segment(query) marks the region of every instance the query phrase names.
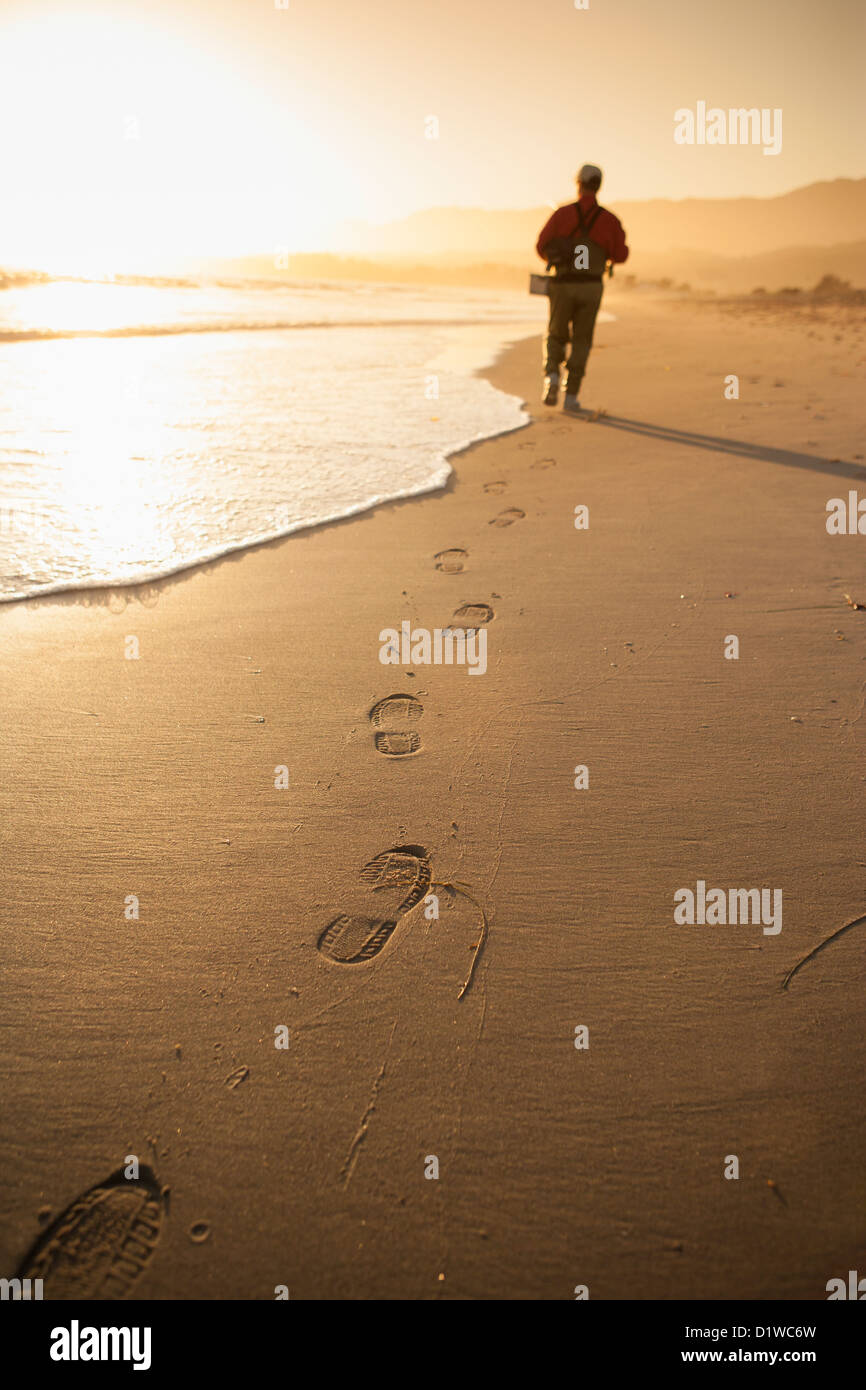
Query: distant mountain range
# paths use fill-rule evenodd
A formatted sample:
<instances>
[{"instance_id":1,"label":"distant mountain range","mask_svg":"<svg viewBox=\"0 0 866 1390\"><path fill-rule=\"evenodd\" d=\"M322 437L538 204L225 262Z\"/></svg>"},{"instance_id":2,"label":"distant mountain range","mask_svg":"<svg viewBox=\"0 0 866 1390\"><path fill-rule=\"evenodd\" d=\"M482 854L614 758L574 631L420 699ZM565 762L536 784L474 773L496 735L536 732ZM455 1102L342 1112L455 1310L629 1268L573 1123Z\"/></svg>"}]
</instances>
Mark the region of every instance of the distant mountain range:
<instances>
[{"instance_id":1,"label":"distant mountain range","mask_svg":"<svg viewBox=\"0 0 866 1390\"><path fill-rule=\"evenodd\" d=\"M702 289L738 294L760 288L772 291L791 286L810 288L828 273L859 287L866 286L866 178L825 181L770 198L658 199L610 204L624 224L631 253L628 263L616 270L615 285L632 275L641 281L664 279ZM381 226L358 222L344 223L341 239L348 253L305 253L290 256L284 268L277 269L273 254L185 263L177 268L190 276L245 277L268 280L329 279L447 284L470 287L526 289L528 271L542 269L533 246L552 209L542 208L495 211L467 208L432 208ZM0 272L0 288L40 277Z\"/></svg>"},{"instance_id":2,"label":"distant mountain range","mask_svg":"<svg viewBox=\"0 0 866 1390\"><path fill-rule=\"evenodd\" d=\"M630 272L642 280L673 279L677 284L686 282L696 289L711 288L719 292L742 293L761 287L771 292L786 287L812 288L824 275L831 274L858 287L866 286L866 240L841 244L793 246L754 255L722 256L696 251L669 253L636 251L627 264L616 272L618 278Z\"/></svg>"},{"instance_id":3,"label":"distant mountain range","mask_svg":"<svg viewBox=\"0 0 866 1390\"><path fill-rule=\"evenodd\" d=\"M771 198L740 198L628 201L610 203L624 225L629 243L642 253L691 250L724 255L752 255L794 246L824 246L862 240L866 229L866 178L817 183ZM378 226L358 222L348 224L343 241L352 254L412 258L448 255L504 261L530 252L551 209L537 206L533 209L493 211L467 208L435 208L416 213L400 221ZM603 190L599 201L607 206Z\"/></svg>"},{"instance_id":4,"label":"distant mountain range","mask_svg":"<svg viewBox=\"0 0 866 1390\"><path fill-rule=\"evenodd\" d=\"M631 273L641 279L671 278L676 282L737 293L762 286L770 291L788 285L811 286L828 272L859 285L866 285L866 178L821 182L771 198L728 198L610 202L624 225L631 252L628 264L615 272L619 278ZM291 257L285 276L386 279L523 288L527 270L540 268L533 246L551 208L494 211L468 208L433 208L381 226L358 222L346 223L340 240L352 250L347 256L308 253ZM272 258L261 256L231 262L233 273L277 277Z\"/></svg>"}]
</instances>

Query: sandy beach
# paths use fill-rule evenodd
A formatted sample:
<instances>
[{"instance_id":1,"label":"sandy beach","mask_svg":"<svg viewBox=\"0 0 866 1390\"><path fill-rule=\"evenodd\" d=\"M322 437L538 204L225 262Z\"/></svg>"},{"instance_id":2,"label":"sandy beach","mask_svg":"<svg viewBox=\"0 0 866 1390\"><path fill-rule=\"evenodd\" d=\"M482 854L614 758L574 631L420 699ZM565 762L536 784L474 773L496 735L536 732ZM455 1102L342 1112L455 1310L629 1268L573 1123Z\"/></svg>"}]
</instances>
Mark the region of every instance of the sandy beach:
<instances>
[{"instance_id":1,"label":"sandy beach","mask_svg":"<svg viewBox=\"0 0 866 1390\"><path fill-rule=\"evenodd\" d=\"M826 1282L865 1260L866 1141L859 1099L866 1051L860 1015L866 927L850 930L781 985L801 956L864 910L864 612L864 537L827 535L826 502L866 488L853 385L866 360L860 327L740 317L620 292L605 301L617 321L600 325L582 400L608 415L580 422L539 406L540 342L530 338L505 352L489 379L528 403L532 424L459 454L447 490L289 537L138 590L66 594L3 606L0 718L5 1006L2 1273L12 1274L43 1226L134 1155L156 1175L162 1219L131 1295L143 1299L302 1299L573 1299L579 1285L594 1299L824 1299ZM485 620L488 668L382 665L379 631ZM783 927L674 925L674 893L697 884L782 890ZM417 861L421 897L370 960L338 964L316 945L341 914L389 921L405 896L407 860ZM67 1288L86 1295L92 1270L81 1268ZM727 375L739 375L739 400L724 399Z\"/></svg>"}]
</instances>

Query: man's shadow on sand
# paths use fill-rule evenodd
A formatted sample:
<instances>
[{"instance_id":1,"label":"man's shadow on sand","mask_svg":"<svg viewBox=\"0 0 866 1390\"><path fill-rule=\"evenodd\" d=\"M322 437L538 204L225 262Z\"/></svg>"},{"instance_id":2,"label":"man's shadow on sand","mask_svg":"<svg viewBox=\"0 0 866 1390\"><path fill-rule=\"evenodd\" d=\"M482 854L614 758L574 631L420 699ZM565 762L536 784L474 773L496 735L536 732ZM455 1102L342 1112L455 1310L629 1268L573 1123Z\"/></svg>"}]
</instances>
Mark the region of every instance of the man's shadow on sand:
<instances>
[{"instance_id":1,"label":"man's shadow on sand","mask_svg":"<svg viewBox=\"0 0 866 1390\"><path fill-rule=\"evenodd\" d=\"M838 459L828 460L809 455L733 439L696 433L610 415L605 415L588 422L657 439L664 442L684 445L737 456L854 479L866 478L866 466Z\"/></svg>"}]
</instances>

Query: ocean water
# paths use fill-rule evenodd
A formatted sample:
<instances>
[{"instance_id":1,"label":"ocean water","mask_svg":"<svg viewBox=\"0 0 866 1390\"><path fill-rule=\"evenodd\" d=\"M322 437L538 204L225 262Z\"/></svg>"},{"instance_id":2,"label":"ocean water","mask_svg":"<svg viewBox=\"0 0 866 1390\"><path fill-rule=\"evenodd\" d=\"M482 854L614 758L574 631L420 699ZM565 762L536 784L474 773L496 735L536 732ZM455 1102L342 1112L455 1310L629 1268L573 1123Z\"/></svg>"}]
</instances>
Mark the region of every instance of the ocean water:
<instances>
[{"instance_id":1,"label":"ocean water","mask_svg":"<svg viewBox=\"0 0 866 1390\"><path fill-rule=\"evenodd\" d=\"M528 417L520 402L471 373L490 362L505 343L542 331L546 302L519 294L343 284L278 287L89 284L57 281L0 291L0 601L64 590L138 584L297 529L363 511L384 500L426 493L446 484L450 471L448 456L472 442L523 427Z\"/></svg>"}]
</instances>

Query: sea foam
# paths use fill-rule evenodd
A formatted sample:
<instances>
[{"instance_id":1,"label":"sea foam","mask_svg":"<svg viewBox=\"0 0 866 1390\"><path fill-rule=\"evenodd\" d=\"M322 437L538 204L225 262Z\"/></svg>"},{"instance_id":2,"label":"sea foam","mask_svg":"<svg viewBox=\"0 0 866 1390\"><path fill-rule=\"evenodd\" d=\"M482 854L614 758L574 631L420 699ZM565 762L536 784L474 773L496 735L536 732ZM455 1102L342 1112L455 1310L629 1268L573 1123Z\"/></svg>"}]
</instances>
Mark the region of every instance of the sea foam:
<instances>
[{"instance_id":1,"label":"sea foam","mask_svg":"<svg viewBox=\"0 0 866 1390\"><path fill-rule=\"evenodd\" d=\"M283 292L100 286L95 301L80 294L46 305L51 285L6 291L0 300L0 375L0 601L65 590L138 584L305 527L356 514L389 499L410 497L442 488L450 477L449 456L474 442L525 426L529 417L521 401L472 373L489 363L503 345L544 328L537 303L524 296L381 287L291 287ZM26 295L43 297L27 308Z\"/></svg>"}]
</instances>

